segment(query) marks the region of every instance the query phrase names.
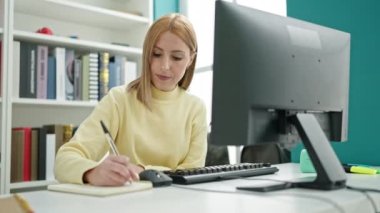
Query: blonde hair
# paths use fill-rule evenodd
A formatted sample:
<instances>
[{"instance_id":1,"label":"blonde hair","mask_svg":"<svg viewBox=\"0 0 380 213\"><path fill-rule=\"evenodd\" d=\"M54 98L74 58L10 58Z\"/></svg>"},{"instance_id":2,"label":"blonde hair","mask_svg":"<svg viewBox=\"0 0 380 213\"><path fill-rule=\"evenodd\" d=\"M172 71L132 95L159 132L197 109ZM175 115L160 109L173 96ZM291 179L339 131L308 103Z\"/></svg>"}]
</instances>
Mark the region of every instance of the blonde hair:
<instances>
[{"instance_id":1,"label":"blonde hair","mask_svg":"<svg viewBox=\"0 0 380 213\"><path fill-rule=\"evenodd\" d=\"M189 47L191 56L193 57L192 63L188 66L182 79L179 81L178 86L186 90L187 90L192 80L195 68L196 58L197 54L197 42L195 32L192 25L188 19L183 15L174 13L162 17L153 23L148 31L144 41L142 58L143 60L142 68L142 72L141 76L137 79L131 82L128 86L128 91L135 89L137 90L137 97L147 108L151 109L151 101L152 97L151 90L151 82L150 59L153 53L153 49L159 38L162 34L168 31L178 36Z\"/></svg>"}]
</instances>

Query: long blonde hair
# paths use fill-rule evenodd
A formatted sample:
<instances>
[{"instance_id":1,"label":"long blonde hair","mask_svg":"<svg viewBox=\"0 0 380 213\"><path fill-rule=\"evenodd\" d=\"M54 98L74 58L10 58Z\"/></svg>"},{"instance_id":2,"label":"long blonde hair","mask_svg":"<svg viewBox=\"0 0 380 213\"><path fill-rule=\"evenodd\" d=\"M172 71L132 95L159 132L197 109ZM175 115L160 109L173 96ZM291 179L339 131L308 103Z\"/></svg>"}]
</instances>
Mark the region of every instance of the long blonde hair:
<instances>
[{"instance_id":1,"label":"long blonde hair","mask_svg":"<svg viewBox=\"0 0 380 213\"><path fill-rule=\"evenodd\" d=\"M185 43L190 49L190 53L193 58L191 65L187 68L183 77L178 83L179 87L187 90L192 80L195 68L197 52L197 41L195 32L192 25L188 19L184 16L180 14L173 13L162 17L153 23L148 31L144 41L142 58L143 60L142 68L142 72L141 76L137 79L131 82L128 86L128 91L135 89L137 90L137 97L147 108L151 109L151 101L152 97L151 90L151 81L150 60L153 53L153 48L162 34L168 31L176 35L185 42Z\"/></svg>"}]
</instances>

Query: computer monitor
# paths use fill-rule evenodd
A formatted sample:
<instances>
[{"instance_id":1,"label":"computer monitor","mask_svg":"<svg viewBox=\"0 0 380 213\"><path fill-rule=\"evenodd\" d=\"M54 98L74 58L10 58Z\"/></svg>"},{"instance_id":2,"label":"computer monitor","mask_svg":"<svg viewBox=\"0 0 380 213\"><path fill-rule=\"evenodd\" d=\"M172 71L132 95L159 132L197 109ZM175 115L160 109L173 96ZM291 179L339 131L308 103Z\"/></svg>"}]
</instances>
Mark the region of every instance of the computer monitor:
<instances>
[{"instance_id":1,"label":"computer monitor","mask_svg":"<svg viewBox=\"0 0 380 213\"><path fill-rule=\"evenodd\" d=\"M346 176L341 164L331 146L330 141L347 141L348 127L349 67L350 57L350 34L344 32L307 22L288 17L284 17L231 3L223 1L216 1L213 76L213 85L211 143L219 145L246 145L269 142L288 143L301 140L307 150L317 172L316 180L301 185L307 187L330 189L341 188L345 186Z\"/></svg>"}]
</instances>

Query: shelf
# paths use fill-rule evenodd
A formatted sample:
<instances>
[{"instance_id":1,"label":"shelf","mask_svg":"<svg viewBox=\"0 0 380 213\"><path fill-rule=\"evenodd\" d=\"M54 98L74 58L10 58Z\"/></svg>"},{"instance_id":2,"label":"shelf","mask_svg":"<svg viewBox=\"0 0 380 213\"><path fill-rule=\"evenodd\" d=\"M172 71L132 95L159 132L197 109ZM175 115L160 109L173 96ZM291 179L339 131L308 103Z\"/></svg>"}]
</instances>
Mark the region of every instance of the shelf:
<instances>
[{"instance_id":1,"label":"shelf","mask_svg":"<svg viewBox=\"0 0 380 213\"><path fill-rule=\"evenodd\" d=\"M147 26L151 23L148 18L130 13L116 11L95 6L64 0L16 0L15 5L16 11L32 15L39 14L39 16L60 20L64 20L70 22L80 23L86 25L120 30L120 28L129 29L138 26Z\"/></svg>"},{"instance_id":2,"label":"shelf","mask_svg":"<svg viewBox=\"0 0 380 213\"><path fill-rule=\"evenodd\" d=\"M0 39L3 43L3 50L2 59L11 64L16 64L14 60L12 46L13 41L27 42L47 46L51 48L58 47L73 49L78 56L96 52L107 52L111 55L125 56L129 60L135 62L139 71L143 65L142 48L145 36L153 19L153 0L9 0L10 6L2 9L3 14L10 14L9 19L2 20L0 26ZM50 184L56 183L56 180L42 181L33 181L10 183L10 174L12 162L12 154L10 148L12 140L12 127L38 127L48 124L72 124L77 127L89 116L97 105L99 101L75 101L12 97L15 92L12 84L6 84L7 98L3 100L0 96L0 109L2 108L1 118L6 121L1 127L0 131L2 138L0 149L2 158L0 168L0 195L17 192L43 189ZM43 27L47 27L53 30L53 35L40 34L35 31ZM12 69L6 69L6 76L13 76ZM2 41L5 34L7 39ZM9 2L6 0L0 1L1 2Z\"/></svg>"},{"instance_id":3,"label":"shelf","mask_svg":"<svg viewBox=\"0 0 380 213\"><path fill-rule=\"evenodd\" d=\"M50 100L42 99L24 98L15 98L17 99L13 99L13 104L18 105L26 105L45 106L54 106L73 107L94 107L96 106L98 102L82 101L64 101Z\"/></svg>"},{"instance_id":4,"label":"shelf","mask_svg":"<svg viewBox=\"0 0 380 213\"><path fill-rule=\"evenodd\" d=\"M55 180L43 180L39 181L32 181L22 182L12 183L10 184L10 188L11 190L20 189L30 188L43 187L48 185L57 183L57 181Z\"/></svg>"},{"instance_id":5,"label":"shelf","mask_svg":"<svg viewBox=\"0 0 380 213\"><path fill-rule=\"evenodd\" d=\"M139 48L129 47L98 42L75 39L65 37L61 37L52 35L48 35L37 33L14 30L14 36L15 40L19 40L45 44L55 46L64 46L68 48L73 48L77 50L87 51L106 51L112 54L120 54L125 55L129 58L133 60L138 60L142 54L142 49Z\"/></svg>"}]
</instances>

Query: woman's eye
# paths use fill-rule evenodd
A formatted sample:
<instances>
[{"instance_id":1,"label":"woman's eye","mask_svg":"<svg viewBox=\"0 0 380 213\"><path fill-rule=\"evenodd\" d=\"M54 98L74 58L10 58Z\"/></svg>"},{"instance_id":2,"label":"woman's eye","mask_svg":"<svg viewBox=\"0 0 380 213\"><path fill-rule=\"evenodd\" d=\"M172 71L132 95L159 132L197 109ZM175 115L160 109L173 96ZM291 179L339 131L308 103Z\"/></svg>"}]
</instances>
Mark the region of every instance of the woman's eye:
<instances>
[{"instance_id":1,"label":"woman's eye","mask_svg":"<svg viewBox=\"0 0 380 213\"><path fill-rule=\"evenodd\" d=\"M182 60L182 57L178 57L174 56L172 58L176 61L178 61Z\"/></svg>"},{"instance_id":2,"label":"woman's eye","mask_svg":"<svg viewBox=\"0 0 380 213\"><path fill-rule=\"evenodd\" d=\"M159 53L153 53L153 57L160 57L162 55Z\"/></svg>"}]
</instances>

